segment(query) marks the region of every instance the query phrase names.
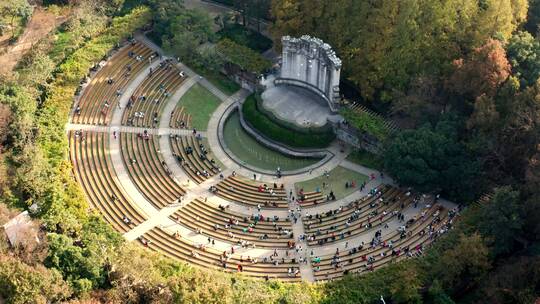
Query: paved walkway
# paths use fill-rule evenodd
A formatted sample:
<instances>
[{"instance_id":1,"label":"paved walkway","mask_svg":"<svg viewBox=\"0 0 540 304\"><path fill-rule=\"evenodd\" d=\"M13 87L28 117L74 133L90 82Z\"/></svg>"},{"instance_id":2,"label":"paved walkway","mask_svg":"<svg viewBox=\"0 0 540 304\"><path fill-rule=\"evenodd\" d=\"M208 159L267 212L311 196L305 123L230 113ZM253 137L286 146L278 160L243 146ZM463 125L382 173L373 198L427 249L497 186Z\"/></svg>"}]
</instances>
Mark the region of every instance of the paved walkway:
<instances>
[{"instance_id":1,"label":"paved walkway","mask_svg":"<svg viewBox=\"0 0 540 304\"><path fill-rule=\"evenodd\" d=\"M136 127L116 125L102 126L97 125L77 124L69 123L65 125L66 131L74 131L79 130L89 132L99 132L110 133L114 132L125 133L142 133L146 130L149 134L156 135L166 135L193 136L192 130L171 128L166 127L164 128L152 128ZM207 136L205 131L198 131L197 133L203 138Z\"/></svg>"}]
</instances>

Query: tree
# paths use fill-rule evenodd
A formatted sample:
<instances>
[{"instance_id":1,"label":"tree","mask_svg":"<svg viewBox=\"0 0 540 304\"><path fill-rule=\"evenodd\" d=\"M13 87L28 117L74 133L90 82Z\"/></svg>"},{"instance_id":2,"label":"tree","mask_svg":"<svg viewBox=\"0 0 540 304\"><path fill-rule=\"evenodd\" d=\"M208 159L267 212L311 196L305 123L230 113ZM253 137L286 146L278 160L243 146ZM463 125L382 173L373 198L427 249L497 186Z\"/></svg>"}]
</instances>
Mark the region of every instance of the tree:
<instances>
[{"instance_id":1,"label":"tree","mask_svg":"<svg viewBox=\"0 0 540 304\"><path fill-rule=\"evenodd\" d=\"M483 298L485 303L501 304L504 303L535 303L538 299L538 287L540 284L540 258L537 256L524 256L517 258L511 258L506 260L486 278L480 289L479 297Z\"/></svg>"},{"instance_id":2,"label":"tree","mask_svg":"<svg viewBox=\"0 0 540 304\"><path fill-rule=\"evenodd\" d=\"M217 43L216 47L216 51L223 57L225 61L237 66L246 71L260 74L267 70L271 67L271 62L265 58L260 54L242 45L240 45L229 39L225 38Z\"/></svg>"},{"instance_id":3,"label":"tree","mask_svg":"<svg viewBox=\"0 0 540 304\"><path fill-rule=\"evenodd\" d=\"M539 25L540 27L540 0L529 0L529 7L527 21L525 25L525 29L530 33L533 35L538 36L538 34L540 30Z\"/></svg>"},{"instance_id":4,"label":"tree","mask_svg":"<svg viewBox=\"0 0 540 304\"><path fill-rule=\"evenodd\" d=\"M519 238L522 232L523 221L520 216L519 191L513 191L510 187L503 187L496 190L491 200L483 207L478 220L478 230L488 242L491 248L491 252L496 256L500 254L506 254L512 251L515 239Z\"/></svg>"},{"instance_id":5,"label":"tree","mask_svg":"<svg viewBox=\"0 0 540 304\"><path fill-rule=\"evenodd\" d=\"M77 38L70 47L74 48L81 44L86 40L92 38L98 32L105 27L108 19L102 6L96 1L81 1L73 8L72 13L73 17L68 19L65 25L68 31L72 32L73 36Z\"/></svg>"},{"instance_id":6,"label":"tree","mask_svg":"<svg viewBox=\"0 0 540 304\"><path fill-rule=\"evenodd\" d=\"M199 46L214 38L214 34L212 27L212 21L208 14L197 10L180 10L178 15L170 18L170 26L163 28L162 40L164 48L179 56L181 60L192 61L197 55L197 50Z\"/></svg>"},{"instance_id":7,"label":"tree","mask_svg":"<svg viewBox=\"0 0 540 304\"><path fill-rule=\"evenodd\" d=\"M448 81L448 87L453 92L464 97L469 100L474 100L478 97L484 94L491 97L495 95L499 86L504 83L511 73L511 67L506 57L506 53L500 41L490 39L481 47L475 48L467 60L460 59L454 61L454 71Z\"/></svg>"},{"instance_id":8,"label":"tree","mask_svg":"<svg viewBox=\"0 0 540 304\"><path fill-rule=\"evenodd\" d=\"M421 283L418 272L415 268L411 267L407 267L396 271L396 277L390 284L389 288L392 296L392 300L398 303L422 303L421 298L419 291L421 287Z\"/></svg>"},{"instance_id":9,"label":"tree","mask_svg":"<svg viewBox=\"0 0 540 304\"><path fill-rule=\"evenodd\" d=\"M416 130L405 130L398 134L389 144L384 154L385 164L385 169L401 184L413 187L424 192L443 191L446 195L459 200L468 200L473 198L476 191L475 186L475 178L478 166L466 150L465 146L460 143L457 136L457 122L455 117L449 116L442 120L433 128L429 123Z\"/></svg>"},{"instance_id":10,"label":"tree","mask_svg":"<svg viewBox=\"0 0 540 304\"><path fill-rule=\"evenodd\" d=\"M47 269L41 265L36 265L30 266L12 257L0 255L0 295L8 303L16 304L31 303L44 303L59 302L68 298L71 294L70 288L62 278L59 272L53 269Z\"/></svg>"},{"instance_id":11,"label":"tree","mask_svg":"<svg viewBox=\"0 0 540 304\"><path fill-rule=\"evenodd\" d=\"M411 80L421 76L431 76L440 77L446 75L454 58L462 58L473 49L479 47L489 39L498 35L505 39L509 38L511 34L525 19L527 8L527 0L494 0L472 1L449 0L445 1L418 0L398 1L385 0L375 1L339 0L335 1L289 0L274 0L272 4L272 13L276 20L273 32L276 42L284 35L298 36L305 33L316 36L333 46L343 61L343 76L358 86L364 98L372 100L392 95L395 90L406 91Z\"/></svg>"},{"instance_id":12,"label":"tree","mask_svg":"<svg viewBox=\"0 0 540 304\"><path fill-rule=\"evenodd\" d=\"M499 133L498 144L496 152L500 159L504 160L501 166L503 171L515 181L523 181L528 167L532 158L538 151L538 144L540 136L540 81L520 92L510 99L509 109L510 109Z\"/></svg>"},{"instance_id":13,"label":"tree","mask_svg":"<svg viewBox=\"0 0 540 304\"><path fill-rule=\"evenodd\" d=\"M214 71L219 71L223 65L224 61L220 55L216 52L215 48L208 47L200 50L199 57L200 63L202 67L203 65L206 69Z\"/></svg>"},{"instance_id":14,"label":"tree","mask_svg":"<svg viewBox=\"0 0 540 304\"><path fill-rule=\"evenodd\" d=\"M8 17L10 21L9 21L11 28L12 37L15 37L16 18L21 18L25 21L30 16L32 12L32 8L29 4L27 0L3 0L0 4L0 16L4 16Z\"/></svg>"},{"instance_id":15,"label":"tree","mask_svg":"<svg viewBox=\"0 0 540 304\"><path fill-rule=\"evenodd\" d=\"M455 304L455 303L445 291L442 286L439 280L435 279L431 285L428 290L427 297L430 300L426 303L441 304Z\"/></svg>"},{"instance_id":16,"label":"tree","mask_svg":"<svg viewBox=\"0 0 540 304\"><path fill-rule=\"evenodd\" d=\"M514 74L521 79L524 86L528 86L534 84L539 79L540 73L540 42L527 32L519 31L511 37L506 47L508 55Z\"/></svg>"},{"instance_id":17,"label":"tree","mask_svg":"<svg viewBox=\"0 0 540 304\"><path fill-rule=\"evenodd\" d=\"M484 94L476 98L473 106L474 108L472 114L467 122L468 129L486 133L494 131L496 127L500 125L499 122L500 115L496 108L495 102L493 98Z\"/></svg>"},{"instance_id":18,"label":"tree","mask_svg":"<svg viewBox=\"0 0 540 304\"><path fill-rule=\"evenodd\" d=\"M462 292L470 288L480 282L483 277L491 267L489 256L489 251L480 234L476 233L470 235L460 234L456 245L442 253L439 260L434 264L431 270L434 276L439 279L443 287L453 293L458 291Z\"/></svg>"}]
</instances>

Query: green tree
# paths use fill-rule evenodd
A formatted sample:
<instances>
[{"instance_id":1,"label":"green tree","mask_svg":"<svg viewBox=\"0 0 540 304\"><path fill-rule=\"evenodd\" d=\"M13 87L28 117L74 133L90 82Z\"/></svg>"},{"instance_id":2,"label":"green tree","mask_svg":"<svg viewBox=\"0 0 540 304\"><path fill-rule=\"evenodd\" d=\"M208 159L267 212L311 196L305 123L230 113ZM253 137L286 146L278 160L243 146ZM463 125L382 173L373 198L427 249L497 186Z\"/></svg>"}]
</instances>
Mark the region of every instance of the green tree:
<instances>
[{"instance_id":1,"label":"green tree","mask_svg":"<svg viewBox=\"0 0 540 304\"><path fill-rule=\"evenodd\" d=\"M244 70L251 72L258 73L262 73L267 70L271 67L271 62L265 58L260 54L254 51L247 47L240 45L229 39L225 38L217 43L216 47L216 51L222 56L223 56L224 60L237 66Z\"/></svg>"},{"instance_id":2,"label":"green tree","mask_svg":"<svg viewBox=\"0 0 540 304\"><path fill-rule=\"evenodd\" d=\"M498 159L503 161L495 166L499 166L509 181L508 177L515 181L522 181L525 176L528 167L534 154L538 152L538 140L540 137L540 83L538 82L510 98L508 102L508 107L510 111L506 112L505 119L503 125L498 133L498 144L494 153Z\"/></svg>"},{"instance_id":3,"label":"green tree","mask_svg":"<svg viewBox=\"0 0 540 304\"><path fill-rule=\"evenodd\" d=\"M439 279L443 287L453 293L459 291L461 292L470 288L480 282L491 266L489 258L489 251L480 234L476 233L470 235L461 234L455 246L443 252L436 263L432 265L431 271L435 277Z\"/></svg>"},{"instance_id":4,"label":"green tree","mask_svg":"<svg viewBox=\"0 0 540 304\"><path fill-rule=\"evenodd\" d=\"M529 7L527 21L525 25L525 29L530 33L533 35L537 36L540 32L540 1L538 0L529 0Z\"/></svg>"},{"instance_id":5,"label":"green tree","mask_svg":"<svg viewBox=\"0 0 540 304\"><path fill-rule=\"evenodd\" d=\"M508 55L514 74L519 77L525 86L532 85L539 79L540 73L540 42L527 32L519 31L511 37L506 47Z\"/></svg>"},{"instance_id":6,"label":"green tree","mask_svg":"<svg viewBox=\"0 0 540 304\"><path fill-rule=\"evenodd\" d=\"M439 280L435 279L429 288L427 294L427 303L438 304L453 304L455 303L445 291L442 286Z\"/></svg>"},{"instance_id":7,"label":"green tree","mask_svg":"<svg viewBox=\"0 0 540 304\"><path fill-rule=\"evenodd\" d=\"M201 11L195 10L181 10L178 15L174 16L170 21L170 26L165 28L164 32L161 38L165 49L170 51L184 60L189 62L194 60L197 56L199 46L214 38L214 33L212 27L212 20L209 15Z\"/></svg>"},{"instance_id":8,"label":"green tree","mask_svg":"<svg viewBox=\"0 0 540 304\"><path fill-rule=\"evenodd\" d=\"M59 272L53 269L47 269L41 265L36 265L30 266L12 257L0 255L0 296L9 304L44 303L58 302L66 299L71 295L71 291L68 285L63 281Z\"/></svg>"},{"instance_id":9,"label":"green tree","mask_svg":"<svg viewBox=\"0 0 540 304\"><path fill-rule=\"evenodd\" d=\"M500 115L496 108L496 104L493 98L484 94L476 98L473 106L474 108L472 114L467 122L468 129L472 129L478 132L486 132L484 133L493 132L500 124Z\"/></svg>"},{"instance_id":10,"label":"green tree","mask_svg":"<svg viewBox=\"0 0 540 304\"><path fill-rule=\"evenodd\" d=\"M492 253L496 256L500 254L505 254L511 252L514 246L514 241L520 236L522 231L523 221L520 216L519 191L514 191L509 187L504 187L496 190L492 198L487 205L483 206L478 219L478 230L489 243Z\"/></svg>"},{"instance_id":11,"label":"green tree","mask_svg":"<svg viewBox=\"0 0 540 304\"><path fill-rule=\"evenodd\" d=\"M438 122L435 128L428 124L416 130L405 130L398 134L389 144L384 154L385 168L400 184L411 186L423 192L443 191L447 195L458 200L467 200L472 198L477 190L474 185L478 166L469 154L464 146L459 142L456 117L450 116Z\"/></svg>"},{"instance_id":12,"label":"green tree","mask_svg":"<svg viewBox=\"0 0 540 304\"><path fill-rule=\"evenodd\" d=\"M392 98L395 90L402 91L406 90L411 80L426 75L439 77L447 74L453 59L460 58L492 37L500 36L506 39L510 37L512 32L524 21L527 10L527 0L499 0L467 1L453 0L441 1L419 0L393 1L388 0L376 1L339 0L335 1L289 0L274 0L272 4L272 12L276 21L272 31L277 42L284 35L292 35L311 34L324 40L334 47L343 61L343 75L359 87L363 96L368 99Z\"/></svg>"},{"instance_id":13,"label":"green tree","mask_svg":"<svg viewBox=\"0 0 540 304\"><path fill-rule=\"evenodd\" d=\"M64 235L52 233L48 235L49 245L49 254L45 261L45 265L59 270L62 274L64 279L71 285L77 293L82 293L87 292L94 288L102 286L105 281L105 277L102 267L98 262L98 252L93 253L91 249L84 248L74 244L72 239Z\"/></svg>"},{"instance_id":14,"label":"green tree","mask_svg":"<svg viewBox=\"0 0 540 304\"><path fill-rule=\"evenodd\" d=\"M0 4L0 16L8 18L11 29L12 37L16 36L15 35L16 24L17 18L21 18L25 21L30 16L32 12L32 8L29 4L27 0L3 0Z\"/></svg>"},{"instance_id":15,"label":"green tree","mask_svg":"<svg viewBox=\"0 0 540 304\"><path fill-rule=\"evenodd\" d=\"M389 287L392 299L394 301L397 303L422 303L422 299L419 291L421 287L421 281L418 273L416 268L412 267L407 267L395 272L396 278L394 278Z\"/></svg>"},{"instance_id":16,"label":"green tree","mask_svg":"<svg viewBox=\"0 0 540 304\"><path fill-rule=\"evenodd\" d=\"M538 298L538 287L540 284L540 257L536 256L522 257L516 258L510 258L506 260L485 279L478 293L478 298L482 298L484 303L534 303Z\"/></svg>"}]
</instances>

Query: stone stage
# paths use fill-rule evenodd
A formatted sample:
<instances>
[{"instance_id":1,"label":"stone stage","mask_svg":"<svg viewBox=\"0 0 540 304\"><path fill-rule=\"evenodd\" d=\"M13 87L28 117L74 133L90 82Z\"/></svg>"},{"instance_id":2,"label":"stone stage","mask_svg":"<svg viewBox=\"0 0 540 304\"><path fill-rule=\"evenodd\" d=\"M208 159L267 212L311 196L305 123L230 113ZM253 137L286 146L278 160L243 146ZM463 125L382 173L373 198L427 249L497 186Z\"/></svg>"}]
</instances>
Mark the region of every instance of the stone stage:
<instances>
[{"instance_id":1,"label":"stone stage","mask_svg":"<svg viewBox=\"0 0 540 304\"><path fill-rule=\"evenodd\" d=\"M307 89L287 85L273 86L273 79L275 79L271 76L262 82L266 86L266 90L262 93L263 105L267 110L272 111L276 116L285 121L291 122L301 127L319 127L327 124L327 118L334 115L331 111L326 100Z\"/></svg>"}]
</instances>

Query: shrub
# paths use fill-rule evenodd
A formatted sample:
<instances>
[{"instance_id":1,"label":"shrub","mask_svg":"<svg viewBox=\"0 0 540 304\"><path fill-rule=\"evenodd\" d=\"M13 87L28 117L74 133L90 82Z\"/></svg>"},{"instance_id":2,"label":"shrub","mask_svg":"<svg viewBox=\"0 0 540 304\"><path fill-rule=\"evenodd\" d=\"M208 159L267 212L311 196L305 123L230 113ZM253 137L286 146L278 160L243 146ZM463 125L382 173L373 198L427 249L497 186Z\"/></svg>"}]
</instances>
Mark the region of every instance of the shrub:
<instances>
[{"instance_id":1,"label":"shrub","mask_svg":"<svg viewBox=\"0 0 540 304\"><path fill-rule=\"evenodd\" d=\"M384 121L382 117L375 116L363 111L352 111L348 109L343 109L340 113L351 125L359 130L367 133L375 137L383 142L389 136L390 132Z\"/></svg>"}]
</instances>

